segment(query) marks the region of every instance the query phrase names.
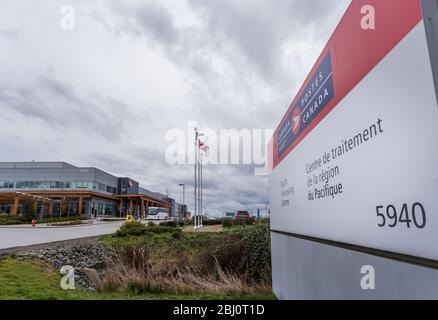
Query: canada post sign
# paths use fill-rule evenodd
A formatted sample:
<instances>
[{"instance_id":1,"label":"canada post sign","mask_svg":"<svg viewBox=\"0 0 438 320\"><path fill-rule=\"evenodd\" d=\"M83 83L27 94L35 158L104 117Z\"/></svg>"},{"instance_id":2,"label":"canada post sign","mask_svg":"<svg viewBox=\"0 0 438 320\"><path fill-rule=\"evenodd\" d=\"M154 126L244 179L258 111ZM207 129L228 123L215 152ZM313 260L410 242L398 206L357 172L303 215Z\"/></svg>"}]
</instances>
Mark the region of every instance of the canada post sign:
<instances>
[{"instance_id":1,"label":"canada post sign","mask_svg":"<svg viewBox=\"0 0 438 320\"><path fill-rule=\"evenodd\" d=\"M438 88L433 75L438 74L435 56L435 29L431 29L429 18L423 18L423 4L432 3L438 19L438 8L435 1L403 0L372 1L375 11L379 13L381 27L371 31L363 29L360 23L361 9L370 0L353 0L277 127L269 146L272 169L269 179L270 219L271 232L302 236L380 250L406 256L438 261L438 151Z\"/></svg>"},{"instance_id":2,"label":"canada post sign","mask_svg":"<svg viewBox=\"0 0 438 320\"><path fill-rule=\"evenodd\" d=\"M334 97L333 77L330 52L328 52L320 65L310 80L298 101L286 118L283 124L277 134L278 148L278 155L280 158L301 133L315 118Z\"/></svg>"}]
</instances>

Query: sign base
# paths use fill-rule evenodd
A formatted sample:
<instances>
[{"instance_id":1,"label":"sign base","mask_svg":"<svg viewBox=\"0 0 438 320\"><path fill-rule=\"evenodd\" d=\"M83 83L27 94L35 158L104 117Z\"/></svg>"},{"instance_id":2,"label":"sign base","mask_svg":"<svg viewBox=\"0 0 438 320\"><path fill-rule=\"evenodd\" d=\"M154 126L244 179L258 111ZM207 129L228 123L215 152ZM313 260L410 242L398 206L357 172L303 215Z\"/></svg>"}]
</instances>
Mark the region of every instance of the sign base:
<instances>
[{"instance_id":1,"label":"sign base","mask_svg":"<svg viewBox=\"0 0 438 320\"><path fill-rule=\"evenodd\" d=\"M277 298L284 300L304 299L331 300L345 299L352 300L365 299L394 299L398 300L413 299L438 299L438 270L409 263L381 257L370 254L306 240L283 234L271 232L272 254L273 291ZM375 289L365 289L371 287Z\"/></svg>"}]
</instances>

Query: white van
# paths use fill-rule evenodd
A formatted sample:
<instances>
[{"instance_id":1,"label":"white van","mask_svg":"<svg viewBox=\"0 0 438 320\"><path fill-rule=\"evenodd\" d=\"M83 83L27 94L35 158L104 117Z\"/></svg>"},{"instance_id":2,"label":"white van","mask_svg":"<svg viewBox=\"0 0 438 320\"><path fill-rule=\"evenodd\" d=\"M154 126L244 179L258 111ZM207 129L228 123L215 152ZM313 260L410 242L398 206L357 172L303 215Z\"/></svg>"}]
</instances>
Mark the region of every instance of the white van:
<instances>
[{"instance_id":1,"label":"white van","mask_svg":"<svg viewBox=\"0 0 438 320\"><path fill-rule=\"evenodd\" d=\"M155 207L150 207L149 209L148 207L148 212L146 218L146 220L165 220L169 219L169 209L165 208Z\"/></svg>"}]
</instances>

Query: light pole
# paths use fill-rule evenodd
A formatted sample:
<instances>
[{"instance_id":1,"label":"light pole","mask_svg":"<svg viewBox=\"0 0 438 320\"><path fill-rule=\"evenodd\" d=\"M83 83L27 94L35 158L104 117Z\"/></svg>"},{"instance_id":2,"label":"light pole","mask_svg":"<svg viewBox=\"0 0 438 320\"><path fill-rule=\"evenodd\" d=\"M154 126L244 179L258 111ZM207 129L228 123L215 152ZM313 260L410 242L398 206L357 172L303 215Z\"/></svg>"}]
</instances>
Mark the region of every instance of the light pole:
<instances>
[{"instance_id":1,"label":"light pole","mask_svg":"<svg viewBox=\"0 0 438 320\"><path fill-rule=\"evenodd\" d=\"M184 207L185 209L185 184L181 183L180 182L179 186L182 186L183 191L182 202L182 209L185 211ZM181 215L181 210L180 212L180 222L182 218Z\"/></svg>"}]
</instances>

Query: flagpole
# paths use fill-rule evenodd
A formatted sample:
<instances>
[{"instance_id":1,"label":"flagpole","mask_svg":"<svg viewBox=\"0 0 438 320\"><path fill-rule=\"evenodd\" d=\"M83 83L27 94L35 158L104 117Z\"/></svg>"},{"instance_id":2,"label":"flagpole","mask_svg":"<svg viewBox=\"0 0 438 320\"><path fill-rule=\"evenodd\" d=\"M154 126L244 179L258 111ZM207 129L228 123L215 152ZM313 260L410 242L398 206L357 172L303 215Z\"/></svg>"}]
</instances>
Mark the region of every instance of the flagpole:
<instances>
[{"instance_id":1,"label":"flagpole","mask_svg":"<svg viewBox=\"0 0 438 320\"><path fill-rule=\"evenodd\" d=\"M202 209L200 209L201 203L201 163L202 155L201 151L199 147L199 142L198 144L198 185L197 183L198 189L198 205L197 226L199 229L200 225L200 214L202 214Z\"/></svg>"},{"instance_id":2,"label":"flagpole","mask_svg":"<svg viewBox=\"0 0 438 320\"><path fill-rule=\"evenodd\" d=\"M199 219L199 226L202 227L202 151L200 151L199 158L199 206L200 210Z\"/></svg>"},{"instance_id":3,"label":"flagpole","mask_svg":"<svg viewBox=\"0 0 438 320\"><path fill-rule=\"evenodd\" d=\"M194 141L195 149L194 147L195 157L194 176L194 200L194 229L196 229L197 225L196 226L197 212L197 160L197 140L198 136L197 129L195 126L195 143Z\"/></svg>"},{"instance_id":4,"label":"flagpole","mask_svg":"<svg viewBox=\"0 0 438 320\"><path fill-rule=\"evenodd\" d=\"M202 158L202 154L201 152L200 167L200 206L201 208L200 223L201 228L203 225L203 165Z\"/></svg>"}]
</instances>

